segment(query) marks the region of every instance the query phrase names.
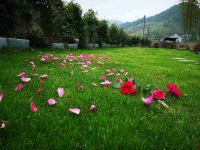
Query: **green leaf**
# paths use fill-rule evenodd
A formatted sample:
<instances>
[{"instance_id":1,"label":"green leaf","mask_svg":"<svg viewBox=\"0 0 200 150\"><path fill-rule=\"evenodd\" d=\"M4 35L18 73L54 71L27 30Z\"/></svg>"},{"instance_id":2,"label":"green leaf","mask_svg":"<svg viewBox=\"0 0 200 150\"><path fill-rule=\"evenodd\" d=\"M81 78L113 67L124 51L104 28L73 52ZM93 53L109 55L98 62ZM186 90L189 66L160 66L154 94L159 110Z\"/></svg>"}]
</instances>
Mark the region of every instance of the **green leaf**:
<instances>
[{"instance_id":1,"label":"green leaf","mask_svg":"<svg viewBox=\"0 0 200 150\"><path fill-rule=\"evenodd\" d=\"M122 85L118 82L115 82L113 85L114 88L118 88L118 90L121 86Z\"/></svg>"}]
</instances>

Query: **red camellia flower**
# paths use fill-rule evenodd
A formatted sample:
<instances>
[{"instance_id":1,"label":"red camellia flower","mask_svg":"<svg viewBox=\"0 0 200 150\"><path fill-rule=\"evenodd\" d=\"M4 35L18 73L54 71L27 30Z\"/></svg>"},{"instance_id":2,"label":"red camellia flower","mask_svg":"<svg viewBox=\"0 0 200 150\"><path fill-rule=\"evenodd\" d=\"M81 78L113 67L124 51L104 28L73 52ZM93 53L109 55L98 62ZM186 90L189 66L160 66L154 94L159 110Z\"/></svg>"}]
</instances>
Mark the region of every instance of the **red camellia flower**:
<instances>
[{"instance_id":1,"label":"red camellia flower","mask_svg":"<svg viewBox=\"0 0 200 150\"><path fill-rule=\"evenodd\" d=\"M165 95L166 95L162 90L158 89L152 92L152 97L156 99L162 100L165 99Z\"/></svg>"},{"instance_id":2,"label":"red camellia flower","mask_svg":"<svg viewBox=\"0 0 200 150\"><path fill-rule=\"evenodd\" d=\"M125 95L132 94L136 94L136 90L134 88L134 84L130 81L126 81L128 82L125 82L121 85L120 92Z\"/></svg>"},{"instance_id":3,"label":"red camellia flower","mask_svg":"<svg viewBox=\"0 0 200 150\"><path fill-rule=\"evenodd\" d=\"M175 96L180 97L181 93L177 86L175 84L171 83L166 85L168 86L167 87L170 92Z\"/></svg>"}]
</instances>

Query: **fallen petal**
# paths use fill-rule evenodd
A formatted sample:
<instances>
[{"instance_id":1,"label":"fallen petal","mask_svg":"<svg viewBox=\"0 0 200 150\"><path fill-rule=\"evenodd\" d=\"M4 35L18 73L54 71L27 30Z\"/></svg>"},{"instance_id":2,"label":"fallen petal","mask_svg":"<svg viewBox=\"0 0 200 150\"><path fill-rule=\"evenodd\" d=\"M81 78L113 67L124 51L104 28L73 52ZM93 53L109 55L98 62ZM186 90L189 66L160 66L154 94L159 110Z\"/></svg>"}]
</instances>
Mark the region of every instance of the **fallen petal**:
<instances>
[{"instance_id":1,"label":"fallen petal","mask_svg":"<svg viewBox=\"0 0 200 150\"><path fill-rule=\"evenodd\" d=\"M43 90L43 88L38 88L36 92L39 93L41 93Z\"/></svg>"},{"instance_id":2,"label":"fallen petal","mask_svg":"<svg viewBox=\"0 0 200 150\"><path fill-rule=\"evenodd\" d=\"M21 82L20 84L17 84L15 88L16 91L20 90L24 88L24 86Z\"/></svg>"},{"instance_id":3,"label":"fallen petal","mask_svg":"<svg viewBox=\"0 0 200 150\"><path fill-rule=\"evenodd\" d=\"M48 101L48 105L51 106L57 104L57 101L54 99L49 99Z\"/></svg>"},{"instance_id":4,"label":"fallen petal","mask_svg":"<svg viewBox=\"0 0 200 150\"><path fill-rule=\"evenodd\" d=\"M49 76L46 74L44 74L39 77L41 78L47 78Z\"/></svg>"},{"instance_id":5,"label":"fallen petal","mask_svg":"<svg viewBox=\"0 0 200 150\"><path fill-rule=\"evenodd\" d=\"M25 77L25 72L22 72L17 75L17 76L21 77Z\"/></svg>"},{"instance_id":6,"label":"fallen petal","mask_svg":"<svg viewBox=\"0 0 200 150\"><path fill-rule=\"evenodd\" d=\"M81 91L85 90L84 89L84 87L80 84L79 80L76 85L77 89Z\"/></svg>"},{"instance_id":7,"label":"fallen petal","mask_svg":"<svg viewBox=\"0 0 200 150\"><path fill-rule=\"evenodd\" d=\"M30 110L35 113L35 112L39 111L38 110L34 102L32 100L30 103Z\"/></svg>"},{"instance_id":8,"label":"fallen petal","mask_svg":"<svg viewBox=\"0 0 200 150\"><path fill-rule=\"evenodd\" d=\"M170 109L170 107L164 102L160 100L158 100L159 103L167 109Z\"/></svg>"},{"instance_id":9,"label":"fallen petal","mask_svg":"<svg viewBox=\"0 0 200 150\"><path fill-rule=\"evenodd\" d=\"M37 77L39 75L37 74L32 74L31 72L30 76Z\"/></svg>"},{"instance_id":10,"label":"fallen petal","mask_svg":"<svg viewBox=\"0 0 200 150\"><path fill-rule=\"evenodd\" d=\"M105 81L106 79L106 77L105 76L101 76L100 79L101 81Z\"/></svg>"},{"instance_id":11,"label":"fallen petal","mask_svg":"<svg viewBox=\"0 0 200 150\"><path fill-rule=\"evenodd\" d=\"M0 101L1 103L4 95L3 93L0 93Z\"/></svg>"},{"instance_id":12,"label":"fallen petal","mask_svg":"<svg viewBox=\"0 0 200 150\"><path fill-rule=\"evenodd\" d=\"M124 71L124 69L120 69L120 72L123 73Z\"/></svg>"},{"instance_id":13,"label":"fallen petal","mask_svg":"<svg viewBox=\"0 0 200 150\"><path fill-rule=\"evenodd\" d=\"M97 87L97 84L96 83L92 83L92 86Z\"/></svg>"},{"instance_id":14,"label":"fallen petal","mask_svg":"<svg viewBox=\"0 0 200 150\"><path fill-rule=\"evenodd\" d=\"M100 83L101 85L108 86L112 84L113 83L107 80L105 80L105 81Z\"/></svg>"},{"instance_id":15,"label":"fallen petal","mask_svg":"<svg viewBox=\"0 0 200 150\"><path fill-rule=\"evenodd\" d=\"M1 120L0 123L0 128L2 129L6 127L7 121Z\"/></svg>"},{"instance_id":16,"label":"fallen petal","mask_svg":"<svg viewBox=\"0 0 200 150\"><path fill-rule=\"evenodd\" d=\"M96 106L94 105L90 105L92 106L88 107L88 110L92 111L96 110Z\"/></svg>"},{"instance_id":17,"label":"fallen petal","mask_svg":"<svg viewBox=\"0 0 200 150\"><path fill-rule=\"evenodd\" d=\"M78 108L70 108L67 110L71 113L79 115L80 113L80 109Z\"/></svg>"},{"instance_id":18,"label":"fallen petal","mask_svg":"<svg viewBox=\"0 0 200 150\"><path fill-rule=\"evenodd\" d=\"M30 82L31 80L31 78L21 77L21 80L24 82Z\"/></svg>"},{"instance_id":19,"label":"fallen petal","mask_svg":"<svg viewBox=\"0 0 200 150\"><path fill-rule=\"evenodd\" d=\"M111 71L108 69L106 69L105 72L109 74Z\"/></svg>"},{"instance_id":20,"label":"fallen petal","mask_svg":"<svg viewBox=\"0 0 200 150\"><path fill-rule=\"evenodd\" d=\"M146 98L142 98L142 99L144 103L144 104L149 105L153 103L153 98L154 97L150 96Z\"/></svg>"},{"instance_id":21,"label":"fallen petal","mask_svg":"<svg viewBox=\"0 0 200 150\"><path fill-rule=\"evenodd\" d=\"M64 95L64 89L60 87L57 89L58 96L61 97Z\"/></svg>"}]
</instances>

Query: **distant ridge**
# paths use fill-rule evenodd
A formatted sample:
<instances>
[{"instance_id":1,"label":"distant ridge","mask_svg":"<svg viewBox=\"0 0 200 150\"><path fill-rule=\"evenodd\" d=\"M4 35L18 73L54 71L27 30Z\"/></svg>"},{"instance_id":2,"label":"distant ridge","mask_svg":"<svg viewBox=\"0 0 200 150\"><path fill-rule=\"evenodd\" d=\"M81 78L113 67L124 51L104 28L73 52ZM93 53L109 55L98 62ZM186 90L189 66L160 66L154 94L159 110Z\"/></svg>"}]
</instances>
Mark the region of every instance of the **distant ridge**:
<instances>
[{"instance_id":1,"label":"distant ridge","mask_svg":"<svg viewBox=\"0 0 200 150\"><path fill-rule=\"evenodd\" d=\"M120 25L124 23L118 20L107 20L107 21L109 25L113 24Z\"/></svg>"},{"instance_id":2,"label":"distant ridge","mask_svg":"<svg viewBox=\"0 0 200 150\"><path fill-rule=\"evenodd\" d=\"M147 29L149 26L150 30L150 34L149 34L151 38L159 38L167 35L171 35L177 33L177 34L181 34L181 4L177 4L179 5L175 5L168 9L154 16L146 18L146 28L145 32L147 35ZM129 34L138 36L142 36L143 23L144 22L140 19L137 20L132 22L127 22L120 25L121 29L122 28L129 33Z\"/></svg>"}]
</instances>

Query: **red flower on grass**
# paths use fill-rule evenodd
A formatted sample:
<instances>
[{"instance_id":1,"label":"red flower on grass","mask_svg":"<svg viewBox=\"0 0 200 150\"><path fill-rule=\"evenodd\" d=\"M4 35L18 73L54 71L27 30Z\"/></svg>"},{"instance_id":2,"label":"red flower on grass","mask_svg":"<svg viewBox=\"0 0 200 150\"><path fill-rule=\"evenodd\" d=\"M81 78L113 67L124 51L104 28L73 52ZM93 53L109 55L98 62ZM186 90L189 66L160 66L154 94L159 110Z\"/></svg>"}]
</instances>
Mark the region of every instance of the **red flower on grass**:
<instances>
[{"instance_id":1,"label":"red flower on grass","mask_svg":"<svg viewBox=\"0 0 200 150\"><path fill-rule=\"evenodd\" d=\"M132 94L136 94L136 90L134 88L135 85L130 81L126 81L128 82L125 82L121 85L120 92L125 95Z\"/></svg>"},{"instance_id":2,"label":"red flower on grass","mask_svg":"<svg viewBox=\"0 0 200 150\"><path fill-rule=\"evenodd\" d=\"M180 97L181 93L181 92L175 84L171 83L166 85L168 86L167 87L168 89L174 96L179 97Z\"/></svg>"},{"instance_id":3,"label":"red flower on grass","mask_svg":"<svg viewBox=\"0 0 200 150\"><path fill-rule=\"evenodd\" d=\"M163 100L165 99L165 95L166 95L162 90L158 89L152 92L152 97L156 99Z\"/></svg>"}]
</instances>

